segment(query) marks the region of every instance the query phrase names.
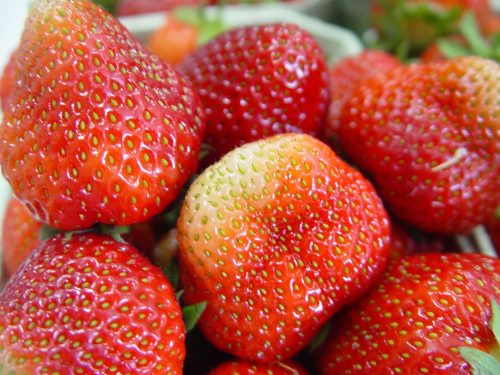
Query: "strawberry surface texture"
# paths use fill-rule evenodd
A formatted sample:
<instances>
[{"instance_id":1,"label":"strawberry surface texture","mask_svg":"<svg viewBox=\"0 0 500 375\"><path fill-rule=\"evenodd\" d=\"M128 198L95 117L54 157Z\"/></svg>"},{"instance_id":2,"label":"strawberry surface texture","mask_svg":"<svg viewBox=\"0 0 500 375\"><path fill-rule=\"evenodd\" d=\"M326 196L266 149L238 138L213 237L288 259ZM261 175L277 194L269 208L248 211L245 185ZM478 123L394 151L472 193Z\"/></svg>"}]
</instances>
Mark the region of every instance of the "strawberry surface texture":
<instances>
[{"instance_id":1,"label":"strawberry surface texture","mask_svg":"<svg viewBox=\"0 0 500 375\"><path fill-rule=\"evenodd\" d=\"M329 147L309 135L299 134L285 134L250 143L234 150L203 172L190 187L182 208L178 223L179 257L184 298L187 303L208 302L199 324L206 337L219 349L253 361L270 362L288 358L304 347L332 314L365 292L384 267L389 251L389 221L379 198L368 181L358 172L339 159Z\"/></svg>"},{"instance_id":2,"label":"strawberry surface texture","mask_svg":"<svg viewBox=\"0 0 500 375\"><path fill-rule=\"evenodd\" d=\"M206 110L207 120L207 130L206 143L213 147L213 155L220 156L242 144L276 134L290 132L317 134L325 122L329 100L329 79L325 57L317 42L310 34L295 24L277 24L246 26L227 31L196 50L180 65L180 69L192 83L200 97Z\"/></svg>"},{"instance_id":3,"label":"strawberry surface texture","mask_svg":"<svg viewBox=\"0 0 500 375\"><path fill-rule=\"evenodd\" d=\"M0 151L2 171L16 194L40 220L60 229L69 230L88 227L97 222L112 224L128 224L146 220L162 211L178 194L184 183L197 168L199 150L204 128L204 115L198 99L188 84L171 68L141 46L119 22L93 3L83 0L37 0L32 6L14 63L13 73L17 84L10 97L0 130Z\"/></svg>"},{"instance_id":4,"label":"strawberry surface texture","mask_svg":"<svg viewBox=\"0 0 500 375\"><path fill-rule=\"evenodd\" d=\"M403 374L471 374L471 367L461 355L459 349L465 346L488 352L498 348L490 323L492 315L491 301L500 301L500 261L480 254L423 254L404 258L390 263L380 284L376 286L358 303L349 308L335 323L331 336L323 348L319 357L320 374L361 374L374 373Z\"/></svg>"},{"instance_id":5,"label":"strawberry surface texture","mask_svg":"<svg viewBox=\"0 0 500 375\"><path fill-rule=\"evenodd\" d=\"M467 57L434 64L416 64L396 69L378 78L374 77L359 86L351 99L345 106L340 117L339 137L343 150L350 159L361 167L373 181L384 202L395 215L423 230L447 234L467 232L490 217L500 201L500 130L498 119L498 95L500 88L500 66L493 61L477 57Z\"/></svg>"},{"instance_id":6,"label":"strawberry surface texture","mask_svg":"<svg viewBox=\"0 0 500 375\"><path fill-rule=\"evenodd\" d=\"M89 234L75 235L70 240L60 235L45 242L33 252L24 264L11 278L0 296L0 373L4 374L116 374L181 374L185 352L184 342L185 330L180 309L171 286L161 270L153 266L133 247L115 241L111 238Z\"/></svg>"}]
</instances>

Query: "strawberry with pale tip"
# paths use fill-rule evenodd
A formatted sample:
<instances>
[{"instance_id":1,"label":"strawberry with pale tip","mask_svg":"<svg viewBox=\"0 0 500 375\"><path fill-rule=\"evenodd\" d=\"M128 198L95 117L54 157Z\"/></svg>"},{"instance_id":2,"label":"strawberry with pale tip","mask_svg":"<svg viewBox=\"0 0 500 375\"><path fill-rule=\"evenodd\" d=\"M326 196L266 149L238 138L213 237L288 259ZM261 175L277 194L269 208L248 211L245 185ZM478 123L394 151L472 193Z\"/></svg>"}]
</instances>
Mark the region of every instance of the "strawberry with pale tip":
<instances>
[{"instance_id":1,"label":"strawberry with pale tip","mask_svg":"<svg viewBox=\"0 0 500 375\"><path fill-rule=\"evenodd\" d=\"M337 157L329 147L311 136L302 134L284 134L253 142L236 149L208 168L193 182L185 199L178 222L179 259L184 298L187 303L207 302L207 307L199 322L200 330L217 348L243 358L260 363L285 360L306 346L322 325L331 315L366 291L385 266L389 249L389 222L381 201L368 181L358 172Z\"/></svg>"},{"instance_id":2,"label":"strawberry with pale tip","mask_svg":"<svg viewBox=\"0 0 500 375\"><path fill-rule=\"evenodd\" d=\"M209 375L307 375L310 373L295 362L276 362L269 364L256 364L249 362L232 360L234 361L228 361L220 365L209 373Z\"/></svg>"},{"instance_id":3,"label":"strawberry with pale tip","mask_svg":"<svg viewBox=\"0 0 500 375\"><path fill-rule=\"evenodd\" d=\"M123 225L144 221L159 213L176 198L184 184L197 167L199 150L204 129L204 113L196 95L182 77L139 44L119 22L96 5L87 0L36 0L31 8L16 58L13 73L17 84L11 95L0 130L0 153L2 170L14 192L36 217L52 226L65 230L86 228L97 222Z\"/></svg>"}]
</instances>

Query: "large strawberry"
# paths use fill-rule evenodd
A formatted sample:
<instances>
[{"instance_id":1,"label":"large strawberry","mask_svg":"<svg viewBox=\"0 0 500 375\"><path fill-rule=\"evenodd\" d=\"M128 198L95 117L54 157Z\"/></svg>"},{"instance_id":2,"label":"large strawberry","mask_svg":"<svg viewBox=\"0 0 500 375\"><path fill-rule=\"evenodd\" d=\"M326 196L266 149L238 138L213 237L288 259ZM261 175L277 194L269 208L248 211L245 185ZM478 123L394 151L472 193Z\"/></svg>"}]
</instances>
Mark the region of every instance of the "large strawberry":
<instances>
[{"instance_id":1,"label":"large strawberry","mask_svg":"<svg viewBox=\"0 0 500 375\"><path fill-rule=\"evenodd\" d=\"M187 83L173 70L141 46L122 25L96 5L85 0L37 0L31 9L15 63L14 72L17 83L3 121L0 133L0 153L3 172L15 193L41 220L61 229L85 228L96 222L127 224L145 220L162 211L177 195L183 184L196 169L201 138L204 128L204 116L197 98Z\"/></svg>"},{"instance_id":2,"label":"large strawberry","mask_svg":"<svg viewBox=\"0 0 500 375\"><path fill-rule=\"evenodd\" d=\"M207 307L199 322L200 329L219 349L257 362L269 362L288 358L306 345L322 325L333 313L365 291L384 267L389 249L389 223L381 202L368 181L358 172L339 159L329 147L309 135L299 134L283 134L247 144L231 152L206 170L191 186L184 202L178 222L179 258L184 296L187 303L207 302Z\"/></svg>"},{"instance_id":3,"label":"large strawberry","mask_svg":"<svg viewBox=\"0 0 500 375\"><path fill-rule=\"evenodd\" d=\"M390 209L399 217L424 230L446 233L468 232L476 225L486 221L500 201L500 129L498 125L498 92L500 88L500 66L492 61L476 57L454 59L443 63L416 65L395 69L391 73L360 86L343 110L339 135L343 149L349 157L371 175L379 192Z\"/></svg>"},{"instance_id":4,"label":"large strawberry","mask_svg":"<svg viewBox=\"0 0 500 375\"><path fill-rule=\"evenodd\" d=\"M180 309L173 290L164 274L150 263L131 246L117 242L108 237L74 234L70 240L62 234L44 242L12 277L0 296L0 373L98 374L181 374L185 352L184 342L185 330Z\"/></svg>"},{"instance_id":5,"label":"large strawberry","mask_svg":"<svg viewBox=\"0 0 500 375\"><path fill-rule=\"evenodd\" d=\"M470 366L463 355L470 359L468 347L487 352L498 348L490 323L492 316L491 301L500 301L500 260L477 254L427 254L405 258L390 264L382 282L357 304L348 309L342 319L336 322L339 328L335 330L323 349L319 361L321 374L365 374L369 373L392 374L470 374ZM478 374L491 374L499 372L474 372Z\"/></svg>"},{"instance_id":6,"label":"large strawberry","mask_svg":"<svg viewBox=\"0 0 500 375\"><path fill-rule=\"evenodd\" d=\"M323 130L323 136L330 141L332 140L336 141L336 135L340 126L340 117L344 106L352 97L353 93L363 81L373 76L381 75L394 69L402 65L395 57L385 52L377 50L366 50L357 55L344 58L336 63L329 69L330 81L330 90L331 100L328 113L327 123Z\"/></svg>"},{"instance_id":7,"label":"large strawberry","mask_svg":"<svg viewBox=\"0 0 500 375\"><path fill-rule=\"evenodd\" d=\"M28 255L41 243L40 235L40 231L42 227L42 223L35 219L21 202L16 198L11 198L6 208L5 217L2 228L2 240L1 247L3 267L7 277L11 275Z\"/></svg>"},{"instance_id":8,"label":"large strawberry","mask_svg":"<svg viewBox=\"0 0 500 375\"><path fill-rule=\"evenodd\" d=\"M181 64L180 69L191 80L205 107L207 116L207 133L206 142L213 147L215 155L220 156L239 145L275 134L289 132L300 132L316 134L323 125L327 111L329 94L328 73L324 56L318 44L311 35L296 25L288 24L274 24L242 27L225 32L198 49Z\"/></svg>"},{"instance_id":9,"label":"large strawberry","mask_svg":"<svg viewBox=\"0 0 500 375\"><path fill-rule=\"evenodd\" d=\"M0 109L5 112L7 110L9 98L15 86L14 73L14 62L16 55L16 50L11 55L4 69L0 78Z\"/></svg>"},{"instance_id":10,"label":"large strawberry","mask_svg":"<svg viewBox=\"0 0 500 375\"><path fill-rule=\"evenodd\" d=\"M275 362L271 364L255 364L243 361L227 361L220 365L209 373L209 375L308 375L309 373L301 366L292 362Z\"/></svg>"}]
</instances>

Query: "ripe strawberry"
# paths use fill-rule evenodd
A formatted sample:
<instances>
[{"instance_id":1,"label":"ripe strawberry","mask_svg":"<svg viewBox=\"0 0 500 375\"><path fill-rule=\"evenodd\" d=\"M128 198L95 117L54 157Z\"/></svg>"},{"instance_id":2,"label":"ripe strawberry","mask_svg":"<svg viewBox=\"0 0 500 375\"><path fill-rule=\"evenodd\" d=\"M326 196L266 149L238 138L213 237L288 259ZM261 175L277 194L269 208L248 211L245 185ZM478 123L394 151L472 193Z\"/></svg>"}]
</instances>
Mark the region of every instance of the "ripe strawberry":
<instances>
[{"instance_id":1,"label":"ripe strawberry","mask_svg":"<svg viewBox=\"0 0 500 375\"><path fill-rule=\"evenodd\" d=\"M15 86L14 69L14 61L16 53L14 51L10 57L2 73L0 80L0 108L3 112L7 111L9 97L12 93Z\"/></svg>"},{"instance_id":2,"label":"ripe strawberry","mask_svg":"<svg viewBox=\"0 0 500 375\"><path fill-rule=\"evenodd\" d=\"M340 115L345 104L350 100L355 89L365 80L373 76L384 74L402 65L394 56L379 50L366 50L355 56L347 57L332 66L329 71L330 79L330 92L331 100L329 108L327 123L324 129L324 137L327 139L335 138L340 126Z\"/></svg>"},{"instance_id":3,"label":"ripe strawberry","mask_svg":"<svg viewBox=\"0 0 500 375\"><path fill-rule=\"evenodd\" d=\"M323 53L314 38L296 25L288 24L276 24L241 27L225 32L199 48L180 65L180 70L191 80L205 107L207 116L207 135L205 142L212 146L216 156L220 156L232 149L245 143L275 134L290 132L300 132L316 134L322 126L326 116L329 97L329 85L327 68Z\"/></svg>"},{"instance_id":4,"label":"ripe strawberry","mask_svg":"<svg viewBox=\"0 0 500 375\"><path fill-rule=\"evenodd\" d=\"M138 44L127 30L95 4L84 0L37 0L31 9L14 69L18 85L12 94L10 106L5 114L0 133L0 153L3 172L15 193L37 217L54 227L67 230L88 227L97 222L125 225L146 220L160 212L177 196L183 184L196 169L204 121L199 101L187 83L173 70Z\"/></svg>"},{"instance_id":5,"label":"ripe strawberry","mask_svg":"<svg viewBox=\"0 0 500 375\"><path fill-rule=\"evenodd\" d=\"M196 49L198 43L199 33L198 29L193 25L179 19L174 16L168 16L168 17L164 25L153 32L149 37L147 43L152 52L159 56L163 60L173 65L177 65L183 61L188 55Z\"/></svg>"},{"instance_id":6,"label":"ripe strawberry","mask_svg":"<svg viewBox=\"0 0 500 375\"><path fill-rule=\"evenodd\" d=\"M199 327L208 339L219 349L258 363L287 359L307 344L326 320L336 311L365 292L384 267L389 249L389 223L382 204L369 182L335 155L330 148L311 136L302 134L284 134L257 141L238 148L204 171L189 189L178 220L179 260L185 301L189 304L207 300L206 312L200 318Z\"/></svg>"},{"instance_id":7,"label":"ripe strawberry","mask_svg":"<svg viewBox=\"0 0 500 375\"><path fill-rule=\"evenodd\" d=\"M465 346L488 352L495 344L495 338L489 324L491 317L490 300L500 301L500 260L477 254L427 254L405 258L390 264L381 283L357 304L351 307L340 320L335 322L341 329L335 330L321 351L319 366L321 374L385 373L390 374L470 374L470 367L460 353L460 347Z\"/></svg>"},{"instance_id":8,"label":"ripe strawberry","mask_svg":"<svg viewBox=\"0 0 500 375\"><path fill-rule=\"evenodd\" d=\"M308 375L309 373L301 366L292 362L276 362L269 364L254 364L249 362L239 361L227 361L211 371L208 375Z\"/></svg>"},{"instance_id":9,"label":"ripe strawberry","mask_svg":"<svg viewBox=\"0 0 500 375\"><path fill-rule=\"evenodd\" d=\"M185 332L180 309L171 286L162 272L151 264L134 248L103 236L74 234L70 240L60 235L44 242L12 277L0 296L0 360L6 373L113 374L181 374L185 352L184 342Z\"/></svg>"},{"instance_id":10,"label":"ripe strawberry","mask_svg":"<svg viewBox=\"0 0 500 375\"><path fill-rule=\"evenodd\" d=\"M417 227L431 232L450 233L467 232L490 216L500 200L500 135L497 118L497 94L500 88L500 66L492 61L476 57L454 59L443 63L416 65L399 68L379 79L371 79L368 84L360 86L342 113L339 136L344 152L372 177L379 193L393 213Z\"/></svg>"},{"instance_id":11,"label":"ripe strawberry","mask_svg":"<svg viewBox=\"0 0 500 375\"><path fill-rule=\"evenodd\" d=\"M11 275L19 266L22 262L41 242L39 233L41 229L42 225L39 221L35 219L21 202L16 198L11 198L8 203L5 214L5 218L3 223L2 242L2 254L3 268L7 277Z\"/></svg>"}]
</instances>

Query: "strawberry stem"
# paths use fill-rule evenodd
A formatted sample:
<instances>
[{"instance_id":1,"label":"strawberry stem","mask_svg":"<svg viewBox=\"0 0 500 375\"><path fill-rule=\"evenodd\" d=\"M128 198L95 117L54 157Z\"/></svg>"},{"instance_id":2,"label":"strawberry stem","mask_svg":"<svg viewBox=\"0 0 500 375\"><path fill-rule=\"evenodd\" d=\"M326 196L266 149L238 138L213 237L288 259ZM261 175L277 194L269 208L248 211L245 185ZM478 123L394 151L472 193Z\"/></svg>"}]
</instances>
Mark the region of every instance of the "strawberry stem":
<instances>
[{"instance_id":1,"label":"strawberry stem","mask_svg":"<svg viewBox=\"0 0 500 375\"><path fill-rule=\"evenodd\" d=\"M462 253L475 253L476 251L473 245L469 239L468 236L464 235L456 235L456 240L460 248Z\"/></svg>"},{"instance_id":2,"label":"strawberry stem","mask_svg":"<svg viewBox=\"0 0 500 375\"><path fill-rule=\"evenodd\" d=\"M287 365L281 362L276 362L276 364L277 366L282 368L291 373L289 374L295 375L299 375L299 374L298 370L294 369Z\"/></svg>"},{"instance_id":3,"label":"strawberry stem","mask_svg":"<svg viewBox=\"0 0 500 375\"><path fill-rule=\"evenodd\" d=\"M480 253L489 256L497 258L498 255L488 234L484 226L480 225L473 229L472 233L475 240L478 246Z\"/></svg>"},{"instance_id":4,"label":"strawberry stem","mask_svg":"<svg viewBox=\"0 0 500 375\"><path fill-rule=\"evenodd\" d=\"M440 171L450 167L456 164L467 155L467 149L461 147L457 149L456 150L452 157L444 162L436 166L431 169L433 171Z\"/></svg>"},{"instance_id":5,"label":"strawberry stem","mask_svg":"<svg viewBox=\"0 0 500 375\"><path fill-rule=\"evenodd\" d=\"M107 225L109 224L100 224L101 230L104 235L106 235L110 236L114 239L119 242L124 243L126 242L123 237L124 234L126 234L130 233L130 228L129 226Z\"/></svg>"}]
</instances>

